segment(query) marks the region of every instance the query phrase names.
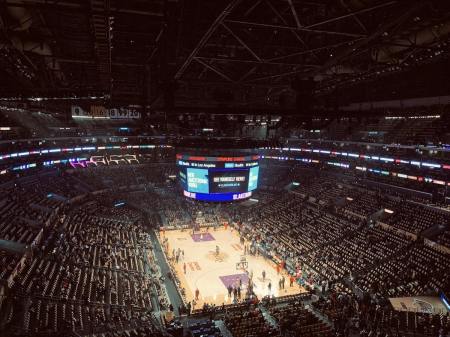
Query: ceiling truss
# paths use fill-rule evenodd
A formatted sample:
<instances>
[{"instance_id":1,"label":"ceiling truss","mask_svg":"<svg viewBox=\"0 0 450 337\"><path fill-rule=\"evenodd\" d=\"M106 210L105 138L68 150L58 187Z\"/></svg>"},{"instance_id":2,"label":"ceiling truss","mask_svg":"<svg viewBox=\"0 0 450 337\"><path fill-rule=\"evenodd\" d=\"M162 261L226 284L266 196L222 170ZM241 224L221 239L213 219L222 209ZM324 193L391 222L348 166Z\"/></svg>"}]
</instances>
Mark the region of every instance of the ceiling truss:
<instances>
[{"instance_id":1,"label":"ceiling truss","mask_svg":"<svg viewBox=\"0 0 450 337\"><path fill-rule=\"evenodd\" d=\"M71 95L90 93L104 95L121 104L144 102L153 108L180 104L195 105L206 97L212 101L207 104L229 104L255 106L276 102L278 95L293 91L293 82L313 78L319 88L332 88L361 77L371 72L384 70L416 60L418 55L448 39L448 34L439 34L429 43L417 42L421 31L450 21L450 9L445 7L436 9L436 0L419 0L328 1L266 0L234 0L206 2L202 0L169 1L121 0L5 0L0 3L0 16L2 24L2 39L0 43L0 62L5 76L17 78L17 86L0 87L1 95L16 95L18 91L31 95L65 92ZM374 51L401 50L400 56L381 62L374 59ZM21 9L29 11L30 28L21 30L27 21L18 22L10 13ZM21 48L29 40L33 40L35 48ZM13 43L18 38L26 35L28 40ZM181 104L177 101L179 93L183 97ZM49 64L59 64L49 71ZM13 59L17 60L18 67L13 65ZM44 54L43 45L48 46Z\"/></svg>"}]
</instances>

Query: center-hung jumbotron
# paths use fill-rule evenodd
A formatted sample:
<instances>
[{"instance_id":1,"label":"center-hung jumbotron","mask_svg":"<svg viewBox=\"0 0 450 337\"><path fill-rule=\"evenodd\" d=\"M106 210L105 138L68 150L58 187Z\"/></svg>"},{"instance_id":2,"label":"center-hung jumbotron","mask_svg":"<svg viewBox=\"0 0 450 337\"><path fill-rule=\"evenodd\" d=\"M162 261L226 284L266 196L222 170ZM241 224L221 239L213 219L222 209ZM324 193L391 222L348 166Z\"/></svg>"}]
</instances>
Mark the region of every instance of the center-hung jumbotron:
<instances>
[{"instance_id":1,"label":"center-hung jumbotron","mask_svg":"<svg viewBox=\"0 0 450 337\"><path fill-rule=\"evenodd\" d=\"M178 174L179 180L185 196L197 200L215 202L225 202L250 198L258 186L259 168L259 154L221 155L203 155L183 153L176 154L176 163L179 169Z\"/></svg>"}]
</instances>

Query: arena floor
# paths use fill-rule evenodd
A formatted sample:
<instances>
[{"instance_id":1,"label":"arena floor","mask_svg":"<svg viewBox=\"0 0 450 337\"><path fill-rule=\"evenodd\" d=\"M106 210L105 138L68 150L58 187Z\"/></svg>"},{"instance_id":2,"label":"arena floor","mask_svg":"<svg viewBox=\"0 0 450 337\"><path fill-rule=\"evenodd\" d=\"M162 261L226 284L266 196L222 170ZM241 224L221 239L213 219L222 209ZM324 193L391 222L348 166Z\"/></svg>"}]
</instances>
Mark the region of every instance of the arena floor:
<instances>
[{"instance_id":1,"label":"arena floor","mask_svg":"<svg viewBox=\"0 0 450 337\"><path fill-rule=\"evenodd\" d=\"M244 290L241 297L245 296L248 276L243 269L237 269L236 265L240 260L244 252L237 232L229 228L226 230L222 228L215 231L211 229L208 233L192 235L191 231L172 230L160 234L168 239L168 256L171 257L173 250L184 249L184 258L180 259L178 263L170 263L181 282L181 287L185 288L186 297L187 301L192 301L195 296L195 290L199 289L200 295L195 308L199 308L205 303L220 305L232 303L232 298L228 297L227 285L237 285L241 277ZM293 287L289 287L289 276L282 272L277 276L276 265L265 257L246 255L248 266L248 274L253 273L254 291L260 298L269 294L268 284L271 283L271 294L277 297L305 292L304 288L294 283ZM285 278L285 289L279 289L279 281L284 274ZM266 273L266 277L263 281L262 274L263 269ZM219 256L216 255L216 246L219 246ZM184 263L186 263L186 275L183 271Z\"/></svg>"}]
</instances>

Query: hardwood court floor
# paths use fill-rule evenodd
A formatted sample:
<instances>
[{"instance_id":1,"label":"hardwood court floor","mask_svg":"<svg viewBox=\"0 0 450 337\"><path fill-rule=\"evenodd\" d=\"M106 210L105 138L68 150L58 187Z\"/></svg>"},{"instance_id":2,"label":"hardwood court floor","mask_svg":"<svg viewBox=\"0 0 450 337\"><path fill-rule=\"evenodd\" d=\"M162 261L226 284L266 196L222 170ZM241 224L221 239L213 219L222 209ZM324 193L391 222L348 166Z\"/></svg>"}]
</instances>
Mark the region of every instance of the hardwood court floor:
<instances>
[{"instance_id":1,"label":"hardwood court floor","mask_svg":"<svg viewBox=\"0 0 450 337\"><path fill-rule=\"evenodd\" d=\"M241 277L244 289L242 296L244 298L248 275L242 270L237 270L236 264L240 261L241 257L244 253L237 231L230 229L226 230L222 228L215 231L211 229L206 233L200 236L192 237L192 232L187 230L183 231L178 230L166 231L163 235L169 240L168 254L171 258L173 250L184 249L184 258L180 259L178 263L170 263L175 272L180 280L181 286L185 291L187 301L192 301L195 296L195 290L198 289L200 293L199 300L194 308L199 308L205 303L220 305L232 303L232 298L228 297L227 284L236 285ZM271 282L271 294L277 297L305 292L304 288L294 283L293 287L289 287L289 276L283 272L277 275L276 266L273 262L263 257L246 255L248 263L248 272L253 274L254 291L260 299L264 296L269 294L268 286ZM279 289L279 281L284 274L285 278L285 289ZM217 245L220 250L219 256L215 255ZM262 274L263 269L266 273L266 277L263 281ZM186 262L186 275L182 268Z\"/></svg>"}]
</instances>

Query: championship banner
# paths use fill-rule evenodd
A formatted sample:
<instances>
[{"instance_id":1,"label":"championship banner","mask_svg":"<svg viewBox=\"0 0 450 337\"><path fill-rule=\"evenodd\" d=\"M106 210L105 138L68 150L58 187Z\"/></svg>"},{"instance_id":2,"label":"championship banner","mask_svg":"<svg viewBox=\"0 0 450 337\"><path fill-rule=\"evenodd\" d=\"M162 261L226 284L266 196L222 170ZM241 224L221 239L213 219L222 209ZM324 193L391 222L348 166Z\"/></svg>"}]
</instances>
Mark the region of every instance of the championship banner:
<instances>
[{"instance_id":1,"label":"championship banner","mask_svg":"<svg viewBox=\"0 0 450 337\"><path fill-rule=\"evenodd\" d=\"M83 109L82 107L73 105L71 108L71 112L72 118L79 119L111 119L116 120L137 119L141 118L140 112L133 108L110 108L108 109L101 105L93 105L89 106L89 109Z\"/></svg>"}]
</instances>

